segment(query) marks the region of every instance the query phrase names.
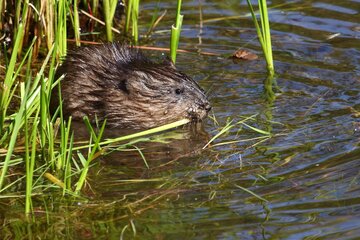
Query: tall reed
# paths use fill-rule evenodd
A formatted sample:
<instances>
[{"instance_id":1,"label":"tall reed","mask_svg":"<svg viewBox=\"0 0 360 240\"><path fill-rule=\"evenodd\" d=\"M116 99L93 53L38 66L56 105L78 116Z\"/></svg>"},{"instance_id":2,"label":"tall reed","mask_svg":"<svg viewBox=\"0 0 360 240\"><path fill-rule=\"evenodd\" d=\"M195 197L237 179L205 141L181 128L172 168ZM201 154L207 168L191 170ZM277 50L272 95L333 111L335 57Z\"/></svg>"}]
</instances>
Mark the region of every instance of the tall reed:
<instances>
[{"instance_id":1,"label":"tall reed","mask_svg":"<svg viewBox=\"0 0 360 240\"><path fill-rule=\"evenodd\" d=\"M57 57L61 57L66 55L67 47L67 11L66 0L59 0L57 6L57 23L56 28L55 43L57 51Z\"/></svg>"},{"instance_id":2,"label":"tall reed","mask_svg":"<svg viewBox=\"0 0 360 240\"><path fill-rule=\"evenodd\" d=\"M106 32L107 36L107 40L111 42L113 41L113 36L112 32L113 20L115 13L118 1L119 0L103 0L103 11L105 20Z\"/></svg>"},{"instance_id":3,"label":"tall reed","mask_svg":"<svg viewBox=\"0 0 360 240\"><path fill-rule=\"evenodd\" d=\"M126 14L125 31L127 33L129 32L130 24L131 23L132 25L131 32L132 30L131 35L133 39L135 44L139 43L138 42L138 34L139 36L138 29L138 23L139 5L139 1L141 0L129 0L128 2Z\"/></svg>"},{"instance_id":4,"label":"tall reed","mask_svg":"<svg viewBox=\"0 0 360 240\"><path fill-rule=\"evenodd\" d=\"M270 27L269 22L267 5L266 0L258 0L259 11L260 15L260 25L256 17L256 13L250 1L251 0L247 0L248 5L256 28L257 34L265 56L267 64L267 68L270 76L273 76L275 71L274 69L273 58L272 50L271 37Z\"/></svg>"},{"instance_id":5,"label":"tall reed","mask_svg":"<svg viewBox=\"0 0 360 240\"><path fill-rule=\"evenodd\" d=\"M17 55L18 50L20 47L21 42L24 35L24 24L20 23L18 27L17 37L14 45L9 64L8 64L6 73L2 88L0 89L1 93L0 106L1 113L0 114L0 135L3 135L3 131L5 119L7 112L8 107L10 103L10 100L12 96L13 92L11 91L15 81L14 80L17 76L18 75L14 74ZM1 179L0 181L0 189L1 187Z\"/></svg>"},{"instance_id":6,"label":"tall reed","mask_svg":"<svg viewBox=\"0 0 360 240\"><path fill-rule=\"evenodd\" d=\"M175 27L173 24L172 26L171 33L170 48L170 52L171 58L174 64L176 61L176 55L178 47L180 37L181 27L182 27L183 15L181 15L181 7L182 1L180 0L178 0L177 5L177 9Z\"/></svg>"},{"instance_id":7,"label":"tall reed","mask_svg":"<svg viewBox=\"0 0 360 240\"><path fill-rule=\"evenodd\" d=\"M73 22L74 28L75 42L77 46L80 46L80 28L79 17L78 4L78 0L74 0L73 3Z\"/></svg>"}]
</instances>

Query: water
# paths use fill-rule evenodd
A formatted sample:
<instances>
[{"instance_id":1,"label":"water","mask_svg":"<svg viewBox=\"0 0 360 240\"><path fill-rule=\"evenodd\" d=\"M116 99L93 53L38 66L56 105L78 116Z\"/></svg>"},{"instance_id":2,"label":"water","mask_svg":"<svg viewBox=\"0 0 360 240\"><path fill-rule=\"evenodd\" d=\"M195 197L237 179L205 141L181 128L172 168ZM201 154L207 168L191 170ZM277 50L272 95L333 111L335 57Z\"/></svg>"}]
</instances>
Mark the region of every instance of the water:
<instances>
[{"instance_id":1,"label":"water","mask_svg":"<svg viewBox=\"0 0 360 240\"><path fill-rule=\"evenodd\" d=\"M360 237L360 65L360 1L336 1L332 0L310 1L275 1L269 2L276 75L275 100L271 99L263 83L266 79L265 64L251 19L247 17L248 11L246 1L222 1L185 1L183 8L184 20L180 48L218 54L219 56L184 54L178 56L177 67L192 76L210 92L214 116L222 127L230 118L234 121L256 114L251 125L272 133L275 137L262 141L258 140L246 141L263 135L245 127L239 132L239 126L231 129L230 133L218 139L216 143L238 140L243 141L200 150L207 139L207 135L197 136L181 129L169 134L178 139L166 144L153 144L144 152L151 169L146 168L138 154L115 153L106 157L93 167L89 179L90 186L85 194L87 200L74 202L52 203L51 196L46 196L46 203L40 200L35 202L37 223L26 225L14 209L19 205L12 206L12 211L5 211L6 205L1 206L4 221L2 229L4 236L40 236L45 239L51 238L96 239L118 239L122 233L126 239L356 239ZM176 5L171 1L160 3L161 9L168 9L168 13L155 30L149 45L168 47L168 30L173 22L173 15ZM251 50L260 56L259 60L235 62L225 57L239 48ZM141 23L149 23L157 3L142 0ZM208 135L215 135L219 128L210 118L204 126ZM198 21L202 11L203 23ZM148 26L143 26L142 32L146 32ZM261 199L248 192L256 193Z\"/></svg>"}]
</instances>

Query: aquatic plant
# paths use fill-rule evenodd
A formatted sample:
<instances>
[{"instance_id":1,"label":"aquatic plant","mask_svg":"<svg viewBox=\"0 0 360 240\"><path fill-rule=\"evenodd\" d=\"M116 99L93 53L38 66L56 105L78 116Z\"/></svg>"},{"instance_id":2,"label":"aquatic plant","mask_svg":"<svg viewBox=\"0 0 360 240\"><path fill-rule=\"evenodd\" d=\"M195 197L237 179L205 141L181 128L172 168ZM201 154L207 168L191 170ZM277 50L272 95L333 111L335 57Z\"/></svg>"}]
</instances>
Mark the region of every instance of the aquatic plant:
<instances>
[{"instance_id":1,"label":"aquatic plant","mask_svg":"<svg viewBox=\"0 0 360 240\"><path fill-rule=\"evenodd\" d=\"M181 15L181 0L178 0L177 4L177 8L176 19L175 25L172 25L171 32L170 51L171 58L174 64L176 61L176 55L178 47L178 45L180 37L181 28L183 19L183 15Z\"/></svg>"},{"instance_id":2,"label":"aquatic plant","mask_svg":"<svg viewBox=\"0 0 360 240\"><path fill-rule=\"evenodd\" d=\"M258 0L259 11L260 21L260 25L256 17L256 13L250 1L251 0L247 0L248 5L255 25L259 41L263 50L267 64L267 68L270 76L274 75L274 68L272 50L271 37L267 5L266 0Z\"/></svg>"},{"instance_id":3,"label":"aquatic plant","mask_svg":"<svg viewBox=\"0 0 360 240\"><path fill-rule=\"evenodd\" d=\"M25 213L31 213L33 208L32 203L32 196L49 188L57 188L62 191L62 195L70 195L79 197L87 179L87 174L92 161L106 152L106 146L120 142L119 147L126 148L136 138L136 142L150 140L144 136L167 130L188 123L186 119L170 124L138 133L104 141L102 139L105 123L97 130L93 129L89 122L85 119L91 138L86 142L75 142L74 137L71 118L65 119L62 112L61 101L58 109L52 116L49 112L49 104L52 90L57 90L61 79L55 79L55 71L60 58L66 54L69 28L68 23L71 22L77 44L80 43L78 7L78 2L74 0L72 6L68 1L60 0L58 1L36 1L30 5L29 1L16 5L13 22L15 33L13 37L13 44L9 43L10 47L3 46L4 55L7 56L7 48L11 49L10 58L5 61L5 76L0 89L0 168L0 192L2 198L17 197L12 189L16 186L24 185L25 199ZM48 50L46 56L39 65L39 70L33 75L34 65L32 61L36 58L43 38L47 39L46 44ZM114 13L114 1L104 1L107 17L107 30ZM39 32L29 28L33 23L41 29L44 36ZM28 29L34 35L30 44L26 44L29 38ZM0 11L10 8L2 2ZM134 9L138 9L138 0L134 3ZM78 150L87 149L87 155ZM15 169L20 170L17 174L13 174ZM44 18L43 22L38 21L38 18ZM108 29L108 38L112 37ZM22 189L18 196L22 197ZM24 55L22 49L27 49ZM40 11L41 6L44 11ZM97 6L95 2L93 6Z\"/></svg>"},{"instance_id":4,"label":"aquatic plant","mask_svg":"<svg viewBox=\"0 0 360 240\"><path fill-rule=\"evenodd\" d=\"M139 43L138 42L138 23L139 5L139 0L129 0L128 2L127 9L125 27L125 32L128 33L129 31L130 21L132 24L132 30L131 35L133 38L135 44Z\"/></svg>"},{"instance_id":5,"label":"aquatic plant","mask_svg":"<svg viewBox=\"0 0 360 240\"><path fill-rule=\"evenodd\" d=\"M107 38L108 41L113 41L112 28L113 24L113 20L118 2L117 0L104 0L103 2L103 6L105 22Z\"/></svg>"}]
</instances>

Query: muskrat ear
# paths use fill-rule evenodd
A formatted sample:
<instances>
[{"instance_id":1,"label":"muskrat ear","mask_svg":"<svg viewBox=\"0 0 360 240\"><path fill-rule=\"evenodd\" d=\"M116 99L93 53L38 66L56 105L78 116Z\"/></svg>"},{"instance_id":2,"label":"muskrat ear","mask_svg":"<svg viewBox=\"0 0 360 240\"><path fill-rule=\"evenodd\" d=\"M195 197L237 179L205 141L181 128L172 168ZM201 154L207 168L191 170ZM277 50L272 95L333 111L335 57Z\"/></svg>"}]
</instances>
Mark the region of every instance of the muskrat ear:
<instances>
[{"instance_id":1,"label":"muskrat ear","mask_svg":"<svg viewBox=\"0 0 360 240\"><path fill-rule=\"evenodd\" d=\"M174 63L167 55L163 62L163 64L170 67L175 70L176 70L176 68Z\"/></svg>"}]
</instances>

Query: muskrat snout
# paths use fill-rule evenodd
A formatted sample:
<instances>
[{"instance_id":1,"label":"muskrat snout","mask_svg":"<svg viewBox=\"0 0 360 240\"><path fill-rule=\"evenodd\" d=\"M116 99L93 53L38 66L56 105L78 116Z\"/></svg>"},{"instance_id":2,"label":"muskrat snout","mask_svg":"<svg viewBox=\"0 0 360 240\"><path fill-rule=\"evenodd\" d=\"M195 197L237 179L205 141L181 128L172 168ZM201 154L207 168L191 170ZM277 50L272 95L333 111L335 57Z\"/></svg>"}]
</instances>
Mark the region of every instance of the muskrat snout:
<instances>
[{"instance_id":1,"label":"muskrat snout","mask_svg":"<svg viewBox=\"0 0 360 240\"><path fill-rule=\"evenodd\" d=\"M200 103L198 103L196 107L189 107L191 108L187 109L187 112L189 116L193 121L200 121L205 118L208 114L208 113L211 109L212 108L209 102L207 100L206 102Z\"/></svg>"},{"instance_id":2,"label":"muskrat snout","mask_svg":"<svg viewBox=\"0 0 360 240\"><path fill-rule=\"evenodd\" d=\"M209 102L207 102L204 107L204 108L208 113L212 108Z\"/></svg>"},{"instance_id":3,"label":"muskrat snout","mask_svg":"<svg viewBox=\"0 0 360 240\"><path fill-rule=\"evenodd\" d=\"M206 102L199 105L199 107L200 109L205 111L206 112L204 117L206 117L208 113L211 109L212 108L209 102L207 100Z\"/></svg>"}]
</instances>

